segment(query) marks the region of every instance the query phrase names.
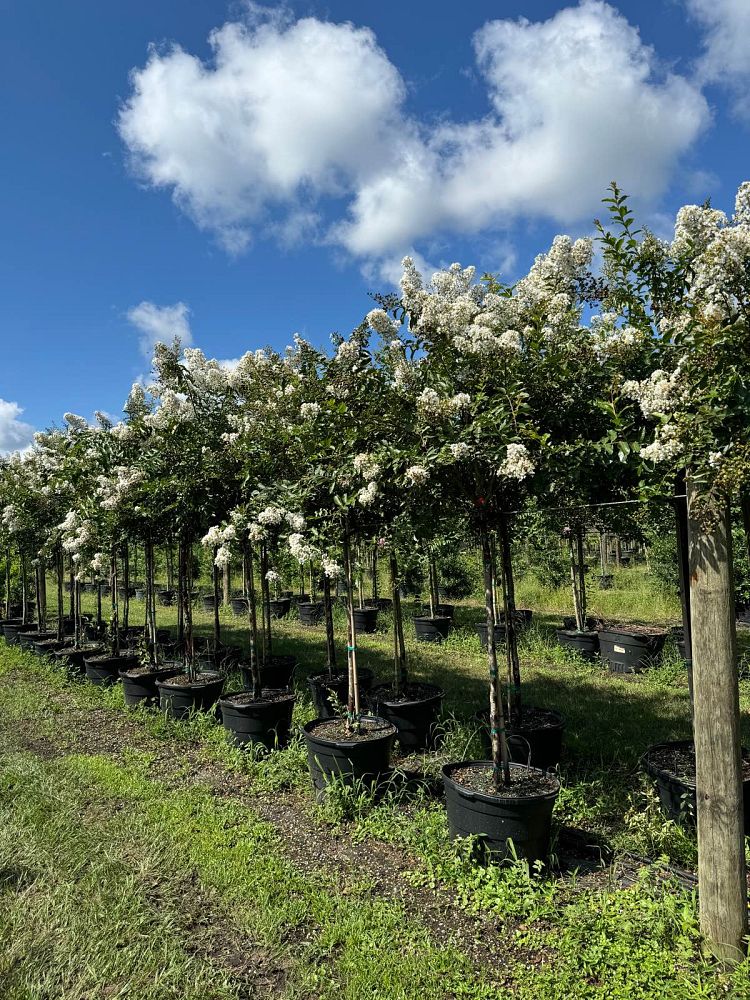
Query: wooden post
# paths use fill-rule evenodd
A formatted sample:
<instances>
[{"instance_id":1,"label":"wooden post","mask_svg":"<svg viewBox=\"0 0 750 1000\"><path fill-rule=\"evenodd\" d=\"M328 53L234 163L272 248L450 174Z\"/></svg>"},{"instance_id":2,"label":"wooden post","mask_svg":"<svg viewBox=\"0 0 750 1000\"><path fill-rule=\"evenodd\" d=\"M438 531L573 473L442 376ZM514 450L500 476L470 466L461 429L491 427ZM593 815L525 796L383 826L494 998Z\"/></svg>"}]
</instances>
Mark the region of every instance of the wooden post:
<instances>
[{"instance_id":1,"label":"wooden post","mask_svg":"<svg viewBox=\"0 0 750 1000\"><path fill-rule=\"evenodd\" d=\"M694 704L694 733L696 761L699 900L701 930L716 958L731 964L743 959L743 940L747 933L747 899L740 744L738 675L735 652L736 640L730 516L728 506L719 511L716 523L707 527L693 515L698 489L688 475L687 489Z\"/></svg>"}]
</instances>

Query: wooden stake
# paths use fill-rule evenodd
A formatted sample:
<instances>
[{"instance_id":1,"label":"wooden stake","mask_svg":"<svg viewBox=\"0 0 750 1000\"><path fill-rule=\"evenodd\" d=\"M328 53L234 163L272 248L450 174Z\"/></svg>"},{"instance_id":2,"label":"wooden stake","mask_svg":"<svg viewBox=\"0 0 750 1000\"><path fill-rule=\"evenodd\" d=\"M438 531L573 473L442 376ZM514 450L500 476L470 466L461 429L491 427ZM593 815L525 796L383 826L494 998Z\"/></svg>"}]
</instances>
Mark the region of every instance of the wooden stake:
<instances>
[{"instance_id":1,"label":"wooden stake","mask_svg":"<svg viewBox=\"0 0 750 1000\"><path fill-rule=\"evenodd\" d=\"M688 475L687 486L694 705L694 733L696 761L699 900L701 929L714 955L723 962L734 963L743 959L743 940L748 931L742 783L739 720L739 702L730 517L727 506L719 512L716 524L706 528L693 514L698 490Z\"/></svg>"}]
</instances>

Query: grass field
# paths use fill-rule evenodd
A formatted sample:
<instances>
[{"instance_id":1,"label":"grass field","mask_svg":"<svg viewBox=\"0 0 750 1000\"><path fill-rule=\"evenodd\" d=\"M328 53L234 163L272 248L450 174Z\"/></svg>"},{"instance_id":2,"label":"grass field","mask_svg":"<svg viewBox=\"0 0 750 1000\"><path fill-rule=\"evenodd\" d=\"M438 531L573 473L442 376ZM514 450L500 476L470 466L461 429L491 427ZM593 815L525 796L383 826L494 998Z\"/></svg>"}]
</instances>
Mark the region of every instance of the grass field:
<instances>
[{"instance_id":1,"label":"grass field","mask_svg":"<svg viewBox=\"0 0 750 1000\"><path fill-rule=\"evenodd\" d=\"M406 792L395 788L376 804L364 791L335 789L323 808L312 799L301 740L266 756L235 752L210 716L173 724L155 712L125 710L119 689L103 690L69 678L30 655L0 646L0 994L10 1000L120 998L479 998L630 1000L750 997L750 964L722 973L701 953L691 872L696 862L694 836L664 819L637 763L649 743L689 735L689 701L684 668L672 648L659 667L635 678L616 677L563 653L554 643L552 627L566 609L567 594L546 592L531 581L521 581L518 602L535 608L535 625L521 640L527 701L559 710L567 719L561 793L555 816L555 857L549 869L530 873L523 864L485 868L475 865L464 847L449 843L442 804L425 788ZM458 609L457 631L441 649L408 641L413 675L439 683L445 690L445 741L439 753L403 762L428 774L478 748L471 715L485 703L485 664L472 625L482 614L467 603ZM638 568L621 572L614 590L592 595L592 612L610 617L669 622L676 619L677 605ZM287 621L274 625L278 650L295 652L299 659L297 723L312 717L303 679L323 665L324 632ZM360 637L361 662L388 679L390 642L385 618L381 633ZM741 680L744 738L750 742L750 682ZM243 640L243 624L221 612L226 641ZM174 609L159 609L164 625L174 621ZM132 618L141 620L143 606L132 602ZM209 619L198 612L199 627L208 632Z\"/></svg>"}]
</instances>

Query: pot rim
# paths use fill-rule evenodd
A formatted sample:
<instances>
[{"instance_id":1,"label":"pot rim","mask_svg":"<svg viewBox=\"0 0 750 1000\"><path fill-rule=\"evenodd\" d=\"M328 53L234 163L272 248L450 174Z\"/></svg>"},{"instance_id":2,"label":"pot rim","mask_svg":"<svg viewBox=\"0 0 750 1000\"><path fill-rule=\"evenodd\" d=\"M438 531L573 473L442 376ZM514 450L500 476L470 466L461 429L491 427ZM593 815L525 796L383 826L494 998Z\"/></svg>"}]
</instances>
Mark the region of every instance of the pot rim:
<instances>
[{"instance_id":1,"label":"pot rim","mask_svg":"<svg viewBox=\"0 0 750 1000\"><path fill-rule=\"evenodd\" d=\"M238 704L233 701L236 696L251 694L251 691L243 690L223 693L219 699L219 703L220 707L226 704L229 707L235 710L240 711L266 705L271 706L286 705L290 702L296 702L296 693L285 689L272 688L264 688L261 690L271 691L283 697L276 697L272 700L266 699L262 697L254 700L246 704Z\"/></svg>"},{"instance_id":2,"label":"pot rim","mask_svg":"<svg viewBox=\"0 0 750 1000\"><path fill-rule=\"evenodd\" d=\"M206 672L198 675L198 678L203 677L207 679L201 681L198 679L188 682L184 682L180 684L170 684L168 681L179 674L172 675L172 678L167 678L155 681L158 688L165 687L169 690L173 691L188 690L194 690L200 688L205 688L217 683L224 684L224 677L218 672Z\"/></svg>"},{"instance_id":3,"label":"pot rim","mask_svg":"<svg viewBox=\"0 0 750 1000\"><path fill-rule=\"evenodd\" d=\"M392 683L386 682L376 685L367 692L367 701L376 702L396 709L412 705L424 705L433 701L442 700L445 696L444 690L437 685L430 682L415 681L414 684L418 684L424 687L428 687L433 689L433 693L422 698L396 701L390 701L387 699L377 697L378 690L392 687ZM413 682L407 682L407 688L409 683Z\"/></svg>"},{"instance_id":4,"label":"pot rim","mask_svg":"<svg viewBox=\"0 0 750 1000\"><path fill-rule=\"evenodd\" d=\"M315 734L312 728L321 723L329 723L332 719L313 719L302 726L302 731L306 737L309 737L324 745L337 748L344 747L357 747L394 737L397 733L397 727L382 717L373 715L363 715L359 718L363 721L376 721L383 724L383 732L368 740L354 740L348 739L332 740Z\"/></svg>"},{"instance_id":5,"label":"pot rim","mask_svg":"<svg viewBox=\"0 0 750 1000\"><path fill-rule=\"evenodd\" d=\"M451 775L452 770L469 765L474 766L480 766L485 769L493 767L492 761L465 760L449 763L443 766L441 770L446 787L450 786L460 797L473 801L477 800L490 804L496 804L504 806L521 803L533 803L557 799L561 788L561 782L555 774L522 764L511 762L509 766L513 769L520 769L538 774L555 781L556 785L555 789L530 796L511 796L491 795L470 789L454 781Z\"/></svg>"}]
</instances>

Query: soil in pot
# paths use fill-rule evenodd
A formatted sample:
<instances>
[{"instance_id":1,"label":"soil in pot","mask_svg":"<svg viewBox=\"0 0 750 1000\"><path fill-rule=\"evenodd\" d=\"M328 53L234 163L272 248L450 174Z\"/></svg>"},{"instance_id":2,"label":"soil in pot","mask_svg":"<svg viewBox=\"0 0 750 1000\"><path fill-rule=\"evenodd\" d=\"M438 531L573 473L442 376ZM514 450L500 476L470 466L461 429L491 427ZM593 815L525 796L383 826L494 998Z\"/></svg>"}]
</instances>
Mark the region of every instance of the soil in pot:
<instances>
[{"instance_id":1,"label":"soil in pot","mask_svg":"<svg viewBox=\"0 0 750 1000\"><path fill-rule=\"evenodd\" d=\"M602 659L608 666L611 672L628 674L641 672L656 662L664 646L668 634L666 629L652 626L626 625L628 626L612 626L599 630L599 640Z\"/></svg>"},{"instance_id":2,"label":"soil in pot","mask_svg":"<svg viewBox=\"0 0 750 1000\"><path fill-rule=\"evenodd\" d=\"M402 749L406 752L429 748L434 749L438 719L444 694L440 688L433 684L414 682L405 685L398 696L394 690L392 684L375 686L367 695L368 704L374 714L385 719L397 727L398 734L397 738Z\"/></svg>"},{"instance_id":3,"label":"soil in pot","mask_svg":"<svg viewBox=\"0 0 750 1000\"><path fill-rule=\"evenodd\" d=\"M585 621L586 631L593 631L603 626L604 624L603 620L592 616L587 616ZM577 631L577 627L576 618L573 616L564 616L563 618L562 629L566 631Z\"/></svg>"},{"instance_id":4,"label":"soil in pot","mask_svg":"<svg viewBox=\"0 0 750 1000\"><path fill-rule=\"evenodd\" d=\"M373 633L377 630L378 616L379 612L377 608L373 607L366 607L362 608L354 608L353 612L354 626L355 634L362 634Z\"/></svg>"},{"instance_id":5,"label":"soil in pot","mask_svg":"<svg viewBox=\"0 0 750 1000\"><path fill-rule=\"evenodd\" d=\"M524 704L522 708L520 727L508 727L508 744L512 762L526 765L544 771L556 768L561 759L564 722L562 715L553 710ZM491 744L489 727L489 713L485 711L475 716L481 725L481 735L483 748L488 758L491 758Z\"/></svg>"},{"instance_id":6,"label":"soil in pot","mask_svg":"<svg viewBox=\"0 0 750 1000\"><path fill-rule=\"evenodd\" d=\"M249 610L249 599L242 597L232 598L230 603L233 614L238 617L247 615Z\"/></svg>"},{"instance_id":7,"label":"soil in pot","mask_svg":"<svg viewBox=\"0 0 750 1000\"><path fill-rule=\"evenodd\" d=\"M53 652L53 655L57 661L67 666L70 671L75 674L83 674L85 669L84 659L104 653L102 646L97 644L90 644L82 645L77 648L71 644Z\"/></svg>"},{"instance_id":8,"label":"soil in pot","mask_svg":"<svg viewBox=\"0 0 750 1000\"><path fill-rule=\"evenodd\" d=\"M319 800L324 797L327 785L333 777L350 786L359 781L372 786L390 770L390 755L396 735L396 727L382 718L362 715L359 734L347 732L345 720L340 718L320 719L309 722L302 728L307 745L308 761L312 782Z\"/></svg>"},{"instance_id":9,"label":"soil in pot","mask_svg":"<svg viewBox=\"0 0 750 1000\"><path fill-rule=\"evenodd\" d=\"M437 617L433 618L420 616L414 618L414 622L417 640L425 642L435 642L440 643L448 636L452 622L451 618L447 617Z\"/></svg>"},{"instance_id":10,"label":"soil in pot","mask_svg":"<svg viewBox=\"0 0 750 1000\"><path fill-rule=\"evenodd\" d=\"M162 606L170 606L174 604L176 599L176 592L173 590L161 590L156 593L157 602Z\"/></svg>"},{"instance_id":11,"label":"soil in pot","mask_svg":"<svg viewBox=\"0 0 750 1000\"><path fill-rule=\"evenodd\" d=\"M532 609L522 608L516 608L514 613L516 625L516 628L522 630L531 626L533 615ZM503 610L499 610L497 615L498 623L504 623L505 619L505 614Z\"/></svg>"},{"instance_id":12,"label":"soil in pot","mask_svg":"<svg viewBox=\"0 0 750 1000\"><path fill-rule=\"evenodd\" d=\"M518 764L511 764L511 785L496 793L493 780L493 766L491 762L465 761L446 765L443 770L449 829L452 838L471 836L478 837L482 852L492 860L501 860L510 854L509 840L517 855L528 859L530 863L548 858L550 845L552 812L560 787L556 776Z\"/></svg>"},{"instance_id":13,"label":"soil in pot","mask_svg":"<svg viewBox=\"0 0 750 1000\"><path fill-rule=\"evenodd\" d=\"M57 634L56 630L50 630L39 631L36 633L31 645L31 649L38 655L43 655L46 653L46 649L39 648L41 644L57 639Z\"/></svg>"},{"instance_id":14,"label":"soil in pot","mask_svg":"<svg viewBox=\"0 0 750 1000\"><path fill-rule=\"evenodd\" d=\"M120 670L126 670L138 667L138 655L123 655L113 656L106 654L85 657L84 661L86 678L98 686L109 686L118 682Z\"/></svg>"},{"instance_id":15,"label":"soil in pot","mask_svg":"<svg viewBox=\"0 0 750 1000\"><path fill-rule=\"evenodd\" d=\"M372 607L382 611L390 612L392 609L392 599L388 598L382 598L373 598L365 599L364 603L366 607Z\"/></svg>"},{"instance_id":16,"label":"soil in pot","mask_svg":"<svg viewBox=\"0 0 750 1000\"><path fill-rule=\"evenodd\" d=\"M322 673L308 678L308 680L317 717L323 719L336 717L340 715L339 706L345 707L348 695L348 676L346 672L334 674L331 678L328 673ZM361 694L366 694L372 686L374 678L373 672L369 668L359 667L358 672L358 681Z\"/></svg>"},{"instance_id":17,"label":"soil in pot","mask_svg":"<svg viewBox=\"0 0 750 1000\"><path fill-rule=\"evenodd\" d=\"M191 680L187 674L183 673L155 682L159 693L159 706L170 717L176 719L185 719L193 712L198 710L207 711L213 709L221 694L225 679L216 671L206 671L198 674L195 680Z\"/></svg>"},{"instance_id":18,"label":"soil in pot","mask_svg":"<svg viewBox=\"0 0 750 1000\"><path fill-rule=\"evenodd\" d=\"M313 626L317 625L323 620L324 614L324 607L323 602L298 603L299 618L300 624L306 626Z\"/></svg>"},{"instance_id":19,"label":"soil in pot","mask_svg":"<svg viewBox=\"0 0 750 1000\"><path fill-rule=\"evenodd\" d=\"M558 629L556 633L558 643L562 646L575 652L586 659L594 659L598 655L600 643L599 632L595 631L578 632L574 629Z\"/></svg>"},{"instance_id":20,"label":"soil in pot","mask_svg":"<svg viewBox=\"0 0 750 1000\"><path fill-rule=\"evenodd\" d=\"M669 819L691 826L696 824L696 769L694 744L691 740L669 742L650 747L641 759L642 768L655 782L662 810ZM750 835L750 750L742 747L743 808L745 833Z\"/></svg>"},{"instance_id":21,"label":"soil in pot","mask_svg":"<svg viewBox=\"0 0 750 1000\"><path fill-rule=\"evenodd\" d=\"M167 662L156 666L142 665L119 670L119 674L123 687L124 700L126 705L132 707L139 705L156 706L159 700L157 681L176 675L182 671L182 665L178 662Z\"/></svg>"},{"instance_id":22,"label":"soil in pot","mask_svg":"<svg viewBox=\"0 0 750 1000\"><path fill-rule=\"evenodd\" d=\"M293 709L296 699L295 695L286 690L263 688L261 698L255 699L251 692L239 692L223 696L218 703L222 714L222 724L236 746L264 745L269 750L287 745L291 726Z\"/></svg>"}]
</instances>

